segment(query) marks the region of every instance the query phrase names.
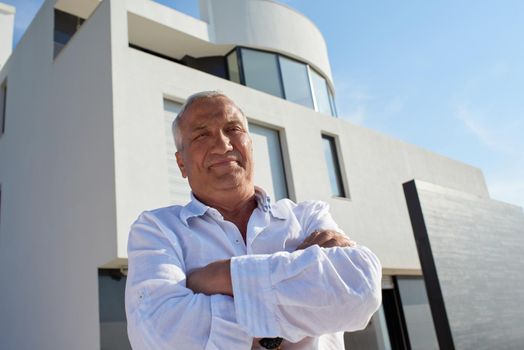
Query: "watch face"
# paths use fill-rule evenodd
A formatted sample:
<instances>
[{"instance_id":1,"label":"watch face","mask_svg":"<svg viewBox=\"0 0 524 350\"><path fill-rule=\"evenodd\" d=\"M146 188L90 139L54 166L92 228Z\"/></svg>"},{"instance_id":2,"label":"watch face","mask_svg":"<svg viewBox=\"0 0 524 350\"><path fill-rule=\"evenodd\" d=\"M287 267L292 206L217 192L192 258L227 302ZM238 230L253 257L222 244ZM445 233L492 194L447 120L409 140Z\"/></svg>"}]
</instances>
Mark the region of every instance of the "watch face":
<instances>
[{"instance_id":1,"label":"watch face","mask_svg":"<svg viewBox=\"0 0 524 350\"><path fill-rule=\"evenodd\" d=\"M277 337L275 338L262 338L259 342L259 344L263 347L267 349L278 349L281 344L283 340L283 338Z\"/></svg>"}]
</instances>

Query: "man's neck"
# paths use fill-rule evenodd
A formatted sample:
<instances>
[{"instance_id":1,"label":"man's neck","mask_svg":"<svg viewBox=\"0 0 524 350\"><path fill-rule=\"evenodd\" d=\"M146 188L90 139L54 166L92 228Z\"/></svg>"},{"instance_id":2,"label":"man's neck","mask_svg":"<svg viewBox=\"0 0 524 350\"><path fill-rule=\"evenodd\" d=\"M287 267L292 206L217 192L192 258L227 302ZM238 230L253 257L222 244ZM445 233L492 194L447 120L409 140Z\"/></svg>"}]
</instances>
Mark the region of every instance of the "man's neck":
<instances>
[{"instance_id":1,"label":"man's neck","mask_svg":"<svg viewBox=\"0 0 524 350\"><path fill-rule=\"evenodd\" d=\"M197 196L201 202L218 210L225 220L229 221L235 224L241 233L245 241L247 226L250 216L257 205L254 188L249 190L239 191L228 191L218 196ZM221 198L218 200L214 199L216 198Z\"/></svg>"}]
</instances>

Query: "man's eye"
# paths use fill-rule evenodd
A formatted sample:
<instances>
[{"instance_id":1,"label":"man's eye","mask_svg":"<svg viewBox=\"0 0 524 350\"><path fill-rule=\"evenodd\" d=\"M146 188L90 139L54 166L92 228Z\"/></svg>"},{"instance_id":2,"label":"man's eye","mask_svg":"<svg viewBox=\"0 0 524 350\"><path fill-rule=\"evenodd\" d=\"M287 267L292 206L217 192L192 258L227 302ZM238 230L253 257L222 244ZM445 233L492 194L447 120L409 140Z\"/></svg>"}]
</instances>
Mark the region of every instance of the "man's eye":
<instances>
[{"instance_id":1,"label":"man's eye","mask_svg":"<svg viewBox=\"0 0 524 350\"><path fill-rule=\"evenodd\" d=\"M194 139L196 139L194 140L205 138L203 137L207 136L207 133L202 133L197 135L196 135Z\"/></svg>"},{"instance_id":2,"label":"man's eye","mask_svg":"<svg viewBox=\"0 0 524 350\"><path fill-rule=\"evenodd\" d=\"M228 131L233 132L241 132L243 129L239 126L234 126L229 128L228 127Z\"/></svg>"}]
</instances>

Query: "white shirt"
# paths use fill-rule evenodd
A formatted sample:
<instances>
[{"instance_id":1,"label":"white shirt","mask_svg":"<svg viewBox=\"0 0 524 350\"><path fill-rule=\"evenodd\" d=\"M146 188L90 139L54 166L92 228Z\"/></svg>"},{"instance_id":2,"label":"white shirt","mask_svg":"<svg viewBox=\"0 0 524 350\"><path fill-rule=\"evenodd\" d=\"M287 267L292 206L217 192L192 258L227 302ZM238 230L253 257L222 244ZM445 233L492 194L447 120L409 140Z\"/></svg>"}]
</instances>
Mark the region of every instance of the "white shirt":
<instances>
[{"instance_id":1,"label":"white shirt","mask_svg":"<svg viewBox=\"0 0 524 350\"><path fill-rule=\"evenodd\" d=\"M376 256L364 246L341 248L321 248L317 245L295 252L298 245L315 230L324 229L340 230L329 213L327 204L315 200L297 204L285 198L272 205L269 198L261 189L257 188L257 206L249 219L245 244L237 226L224 219L216 209L207 206L194 198L185 206L172 206L142 213L131 228L128 244L128 271L126 291L126 309L129 338L133 349L204 349L237 350L252 349L254 337L283 337L282 349L344 349L342 332L363 329L381 302L381 266ZM218 294L209 296L186 289L186 275L196 269L218 260L230 258L233 297Z\"/></svg>"}]
</instances>

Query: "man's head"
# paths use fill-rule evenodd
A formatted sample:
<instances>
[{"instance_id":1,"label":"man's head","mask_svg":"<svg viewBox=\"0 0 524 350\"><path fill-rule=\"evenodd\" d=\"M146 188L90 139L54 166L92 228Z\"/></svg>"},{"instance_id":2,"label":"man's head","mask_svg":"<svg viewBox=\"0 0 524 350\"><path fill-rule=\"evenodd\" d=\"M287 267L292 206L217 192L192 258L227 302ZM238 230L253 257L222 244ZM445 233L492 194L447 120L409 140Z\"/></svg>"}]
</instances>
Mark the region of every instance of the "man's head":
<instances>
[{"instance_id":1,"label":"man's head","mask_svg":"<svg viewBox=\"0 0 524 350\"><path fill-rule=\"evenodd\" d=\"M247 120L240 108L230 99L220 92L213 91L198 93L190 96L175 119L172 127L177 149L176 158L183 177L187 177L192 190L201 199L212 198L224 193L237 190L246 191L253 191L253 166L252 141L248 131Z\"/></svg>"}]
</instances>

